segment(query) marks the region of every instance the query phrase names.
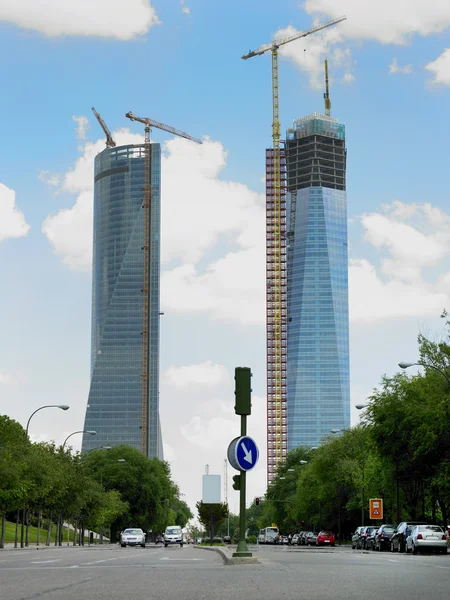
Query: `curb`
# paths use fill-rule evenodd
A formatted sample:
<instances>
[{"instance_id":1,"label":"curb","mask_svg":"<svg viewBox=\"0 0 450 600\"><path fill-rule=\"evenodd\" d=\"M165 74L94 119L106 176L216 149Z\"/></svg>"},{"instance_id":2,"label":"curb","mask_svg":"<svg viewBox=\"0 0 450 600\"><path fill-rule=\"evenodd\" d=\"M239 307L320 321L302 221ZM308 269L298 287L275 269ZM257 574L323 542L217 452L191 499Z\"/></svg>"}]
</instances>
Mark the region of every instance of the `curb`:
<instances>
[{"instance_id":1,"label":"curb","mask_svg":"<svg viewBox=\"0 0 450 600\"><path fill-rule=\"evenodd\" d=\"M240 558L231 558L227 556L225 552L221 549L217 547L203 547L194 545L193 548L198 550L202 550L211 551L218 553L221 557L225 565L253 564L260 564L256 557Z\"/></svg>"}]
</instances>

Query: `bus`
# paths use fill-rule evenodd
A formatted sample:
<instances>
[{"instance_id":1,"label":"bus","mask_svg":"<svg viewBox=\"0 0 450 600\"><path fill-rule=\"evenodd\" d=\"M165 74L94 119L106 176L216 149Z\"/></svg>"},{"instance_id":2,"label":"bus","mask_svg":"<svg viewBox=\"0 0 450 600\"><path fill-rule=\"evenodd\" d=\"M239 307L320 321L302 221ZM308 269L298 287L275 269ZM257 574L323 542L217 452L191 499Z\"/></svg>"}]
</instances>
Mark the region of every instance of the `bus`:
<instances>
[{"instance_id":1,"label":"bus","mask_svg":"<svg viewBox=\"0 0 450 600\"><path fill-rule=\"evenodd\" d=\"M263 544L275 544L279 533L278 527L267 527L260 530L258 537L258 543Z\"/></svg>"}]
</instances>

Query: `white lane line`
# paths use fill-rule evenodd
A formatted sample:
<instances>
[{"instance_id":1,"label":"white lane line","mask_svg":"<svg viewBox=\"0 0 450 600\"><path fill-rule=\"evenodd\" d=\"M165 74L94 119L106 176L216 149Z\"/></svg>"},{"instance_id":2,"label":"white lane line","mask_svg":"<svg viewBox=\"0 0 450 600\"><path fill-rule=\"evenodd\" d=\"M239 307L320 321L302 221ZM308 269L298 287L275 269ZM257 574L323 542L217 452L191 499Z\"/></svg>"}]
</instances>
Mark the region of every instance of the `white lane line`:
<instances>
[{"instance_id":1,"label":"white lane line","mask_svg":"<svg viewBox=\"0 0 450 600\"><path fill-rule=\"evenodd\" d=\"M396 563L400 562L400 561L392 559L387 559L389 563L390 562Z\"/></svg>"},{"instance_id":2,"label":"white lane line","mask_svg":"<svg viewBox=\"0 0 450 600\"><path fill-rule=\"evenodd\" d=\"M177 558L163 557L158 560L182 561L203 561L203 559L197 558Z\"/></svg>"},{"instance_id":3,"label":"white lane line","mask_svg":"<svg viewBox=\"0 0 450 600\"><path fill-rule=\"evenodd\" d=\"M62 559L54 559L50 560L34 561L30 561L30 564L41 564L52 563L60 561Z\"/></svg>"}]
</instances>

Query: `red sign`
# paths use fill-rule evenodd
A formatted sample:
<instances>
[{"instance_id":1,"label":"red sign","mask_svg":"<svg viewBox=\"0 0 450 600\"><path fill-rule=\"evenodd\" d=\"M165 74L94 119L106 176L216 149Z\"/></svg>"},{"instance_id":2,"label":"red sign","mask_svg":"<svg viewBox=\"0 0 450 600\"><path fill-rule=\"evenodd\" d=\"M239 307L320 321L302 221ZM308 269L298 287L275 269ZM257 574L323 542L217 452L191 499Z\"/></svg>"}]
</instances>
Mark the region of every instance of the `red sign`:
<instances>
[{"instance_id":1,"label":"red sign","mask_svg":"<svg viewBox=\"0 0 450 600\"><path fill-rule=\"evenodd\" d=\"M370 519L383 519L383 500L378 498L374 499L370 499L369 501L370 515Z\"/></svg>"}]
</instances>

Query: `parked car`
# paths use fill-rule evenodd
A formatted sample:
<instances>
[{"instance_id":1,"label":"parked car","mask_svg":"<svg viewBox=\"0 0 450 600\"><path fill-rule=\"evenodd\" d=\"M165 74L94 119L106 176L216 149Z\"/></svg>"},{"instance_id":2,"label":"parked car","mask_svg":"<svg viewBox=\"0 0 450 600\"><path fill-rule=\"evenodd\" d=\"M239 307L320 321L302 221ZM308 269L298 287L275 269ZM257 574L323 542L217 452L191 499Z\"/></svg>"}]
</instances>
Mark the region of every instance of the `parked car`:
<instances>
[{"instance_id":1,"label":"parked car","mask_svg":"<svg viewBox=\"0 0 450 600\"><path fill-rule=\"evenodd\" d=\"M376 530L376 528L372 526L365 526L362 531L357 545L357 548L364 549L369 549L368 546L367 542L370 537Z\"/></svg>"},{"instance_id":2,"label":"parked car","mask_svg":"<svg viewBox=\"0 0 450 600\"><path fill-rule=\"evenodd\" d=\"M393 552L397 551L400 552L405 552L406 548L406 539L411 533L413 528L417 525L426 525L427 523L423 521L411 521L409 522L402 522L398 525L391 538L390 550Z\"/></svg>"},{"instance_id":3,"label":"parked car","mask_svg":"<svg viewBox=\"0 0 450 600\"><path fill-rule=\"evenodd\" d=\"M317 546L335 546L335 537L333 532L326 530L321 530L317 536L317 540L316 542Z\"/></svg>"},{"instance_id":4,"label":"parked car","mask_svg":"<svg viewBox=\"0 0 450 600\"><path fill-rule=\"evenodd\" d=\"M298 541L299 534L294 534L292 537L291 543L292 545L296 545L297 543L297 539Z\"/></svg>"},{"instance_id":5,"label":"parked car","mask_svg":"<svg viewBox=\"0 0 450 600\"><path fill-rule=\"evenodd\" d=\"M394 526L390 524L382 524L378 529L375 534L373 546L375 551L381 551L385 548L389 548L392 536L395 530Z\"/></svg>"},{"instance_id":6,"label":"parked car","mask_svg":"<svg viewBox=\"0 0 450 600\"><path fill-rule=\"evenodd\" d=\"M282 544L286 544L287 546L288 542L288 537L284 535L281 536L281 540L280 543Z\"/></svg>"},{"instance_id":7,"label":"parked car","mask_svg":"<svg viewBox=\"0 0 450 600\"><path fill-rule=\"evenodd\" d=\"M352 549L356 549L358 547L358 543L360 536L362 533L364 529L364 527L363 526L359 526L355 531L352 536L352 546L351 544Z\"/></svg>"},{"instance_id":8,"label":"parked car","mask_svg":"<svg viewBox=\"0 0 450 600\"><path fill-rule=\"evenodd\" d=\"M224 543L231 544L232 540L231 541L231 536L223 536L223 541Z\"/></svg>"},{"instance_id":9,"label":"parked car","mask_svg":"<svg viewBox=\"0 0 450 600\"><path fill-rule=\"evenodd\" d=\"M311 531L307 533L306 537L305 544L309 546L312 545L316 545L317 541L317 534Z\"/></svg>"},{"instance_id":10,"label":"parked car","mask_svg":"<svg viewBox=\"0 0 450 600\"><path fill-rule=\"evenodd\" d=\"M406 539L406 552L410 551L414 554L426 549L429 550L434 550L447 555L448 538L446 533L440 526L434 525L416 525Z\"/></svg>"},{"instance_id":11,"label":"parked car","mask_svg":"<svg viewBox=\"0 0 450 600\"><path fill-rule=\"evenodd\" d=\"M305 545L306 543L306 537L308 532L304 531L303 531L299 533L299 536L297 540L297 545Z\"/></svg>"},{"instance_id":12,"label":"parked car","mask_svg":"<svg viewBox=\"0 0 450 600\"><path fill-rule=\"evenodd\" d=\"M163 535L157 535L155 540L155 544L164 543L164 539Z\"/></svg>"},{"instance_id":13,"label":"parked car","mask_svg":"<svg viewBox=\"0 0 450 600\"><path fill-rule=\"evenodd\" d=\"M120 537L120 543L121 547L141 545L141 547L145 547L145 535L142 529L135 529L129 528L121 532Z\"/></svg>"}]
</instances>

